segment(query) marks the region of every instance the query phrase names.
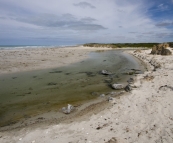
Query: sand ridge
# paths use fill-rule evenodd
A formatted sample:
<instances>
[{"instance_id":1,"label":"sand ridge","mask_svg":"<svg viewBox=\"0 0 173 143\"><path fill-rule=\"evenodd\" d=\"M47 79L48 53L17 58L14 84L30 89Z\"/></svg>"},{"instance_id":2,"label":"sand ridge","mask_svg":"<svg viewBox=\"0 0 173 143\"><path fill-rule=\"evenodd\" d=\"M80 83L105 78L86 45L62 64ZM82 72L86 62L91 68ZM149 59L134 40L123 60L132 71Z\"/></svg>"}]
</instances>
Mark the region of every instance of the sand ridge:
<instances>
[{"instance_id":1,"label":"sand ridge","mask_svg":"<svg viewBox=\"0 0 173 143\"><path fill-rule=\"evenodd\" d=\"M120 96L119 98L115 98L111 103L112 107L108 107L104 110L97 114L93 114L87 121L74 122L66 124L61 123L61 124L47 126L43 128L32 129L28 129L24 128L19 130L0 133L0 142L13 142L34 143L38 142L65 143L109 143L111 139L113 143L144 143L148 142L153 143L162 143L166 142L171 143L173 142L173 86L173 55L169 56L149 55L152 50L144 50L140 53L135 53L130 51L129 53L132 54L142 60L151 67L151 71L148 71L143 74L137 75L135 85L137 88L133 89L132 92L127 95ZM154 65L159 63L161 66L160 68L154 69Z\"/></svg>"}]
</instances>

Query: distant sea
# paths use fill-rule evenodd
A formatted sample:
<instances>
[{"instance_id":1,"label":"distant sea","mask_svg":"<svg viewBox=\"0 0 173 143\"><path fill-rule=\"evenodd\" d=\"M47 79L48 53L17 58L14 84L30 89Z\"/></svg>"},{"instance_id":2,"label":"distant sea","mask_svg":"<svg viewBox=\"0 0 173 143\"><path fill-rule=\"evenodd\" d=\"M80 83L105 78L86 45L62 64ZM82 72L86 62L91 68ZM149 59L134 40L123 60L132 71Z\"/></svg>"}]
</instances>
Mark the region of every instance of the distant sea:
<instances>
[{"instance_id":1,"label":"distant sea","mask_svg":"<svg viewBox=\"0 0 173 143\"><path fill-rule=\"evenodd\" d=\"M65 47L78 46L76 45L0 45L0 50L5 49L20 49L35 48L61 48Z\"/></svg>"}]
</instances>

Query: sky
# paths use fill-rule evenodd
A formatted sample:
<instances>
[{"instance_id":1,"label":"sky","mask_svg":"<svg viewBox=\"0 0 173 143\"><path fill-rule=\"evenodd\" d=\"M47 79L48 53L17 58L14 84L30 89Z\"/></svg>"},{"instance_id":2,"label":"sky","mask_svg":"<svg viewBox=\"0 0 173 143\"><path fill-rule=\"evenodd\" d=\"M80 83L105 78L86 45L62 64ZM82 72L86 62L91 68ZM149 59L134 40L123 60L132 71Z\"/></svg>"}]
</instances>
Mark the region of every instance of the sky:
<instances>
[{"instance_id":1,"label":"sky","mask_svg":"<svg viewBox=\"0 0 173 143\"><path fill-rule=\"evenodd\" d=\"M89 43L129 43L152 42L169 42L173 41L173 0L0 0L0 45L71 45Z\"/></svg>"}]
</instances>

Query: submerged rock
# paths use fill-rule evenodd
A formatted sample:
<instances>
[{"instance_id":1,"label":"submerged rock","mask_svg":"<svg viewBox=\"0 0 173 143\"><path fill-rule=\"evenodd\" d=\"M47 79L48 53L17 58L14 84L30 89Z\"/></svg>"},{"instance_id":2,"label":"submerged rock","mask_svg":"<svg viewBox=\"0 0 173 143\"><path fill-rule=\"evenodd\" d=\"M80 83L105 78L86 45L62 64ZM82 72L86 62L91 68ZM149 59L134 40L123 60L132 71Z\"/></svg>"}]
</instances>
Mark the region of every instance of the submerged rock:
<instances>
[{"instance_id":1,"label":"submerged rock","mask_svg":"<svg viewBox=\"0 0 173 143\"><path fill-rule=\"evenodd\" d=\"M74 109L74 106L73 106L69 104L67 105L69 106L65 107L62 108L62 112L66 114L70 114Z\"/></svg>"},{"instance_id":2,"label":"submerged rock","mask_svg":"<svg viewBox=\"0 0 173 143\"><path fill-rule=\"evenodd\" d=\"M49 85L54 85L58 84L54 82L50 82L50 83L47 84Z\"/></svg>"},{"instance_id":3,"label":"submerged rock","mask_svg":"<svg viewBox=\"0 0 173 143\"><path fill-rule=\"evenodd\" d=\"M118 90L123 89L125 87L121 84L112 84L112 88Z\"/></svg>"},{"instance_id":4,"label":"submerged rock","mask_svg":"<svg viewBox=\"0 0 173 143\"><path fill-rule=\"evenodd\" d=\"M102 70L101 73L101 74L106 75L111 75L113 73L111 72L106 70Z\"/></svg>"},{"instance_id":5,"label":"submerged rock","mask_svg":"<svg viewBox=\"0 0 173 143\"><path fill-rule=\"evenodd\" d=\"M91 95L95 96L99 96L99 93L97 92L92 92Z\"/></svg>"},{"instance_id":6,"label":"submerged rock","mask_svg":"<svg viewBox=\"0 0 173 143\"><path fill-rule=\"evenodd\" d=\"M104 83L111 83L113 80L113 78L111 78L103 80L106 82Z\"/></svg>"},{"instance_id":7,"label":"submerged rock","mask_svg":"<svg viewBox=\"0 0 173 143\"><path fill-rule=\"evenodd\" d=\"M126 81L130 84L133 84L134 83L134 79L132 78L131 78L128 80Z\"/></svg>"},{"instance_id":8,"label":"submerged rock","mask_svg":"<svg viewBox=\"0 0 173 143\"><path fill-rule=\"evenodd\" d=\"M100 97L105 97L105 94L101 94Z\"/></svg>"}]
</instances>

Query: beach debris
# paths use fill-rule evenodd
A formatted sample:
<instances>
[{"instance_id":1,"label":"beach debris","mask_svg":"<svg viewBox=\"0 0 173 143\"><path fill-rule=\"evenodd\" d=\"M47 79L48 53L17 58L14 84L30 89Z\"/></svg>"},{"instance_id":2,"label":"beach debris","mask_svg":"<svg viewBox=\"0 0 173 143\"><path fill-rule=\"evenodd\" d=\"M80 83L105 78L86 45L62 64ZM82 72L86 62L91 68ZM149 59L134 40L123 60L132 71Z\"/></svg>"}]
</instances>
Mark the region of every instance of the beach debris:
<instances>
[{"instance_id":1,"label":"beach debris","mask_svg":"<svg viewBox=\"0 0 173 143\"><path fill-rule=\"evenodd\" d=\"M102 70L101 73L101 74L106 75L111 75L113 73L111 72L106 70Z\"/></svg>"},{"instance_id":2,"label":"beach debris","mask_svg":"<svg viewBox=\"0 0 173 143\"><path fill-rule=\"evenodd\" d=\"M169 44L165 43L161 44L160 44L156 45L158 46L154 45L150 54L155 55L170 55L173 53L168 49L167 49L169 46Z\"/></svg>"},{"instance_id":3,"label":"beach debris","mask_svg":"<svg viewBox=\"0 0 173 143\"><path fill-rule=\"evenodd\" d=\"M166 85L162 86L161 87L160 85L159 90L167 91L167 89L171 89L173 92L173 87Z\"/></svg>"},{"instance_id":4,"label":"beach debris","mask_svg":"<svg viewBox=\"0 0 173 143\"><path fill-rule=\"evenodd\" d=\"M69 103L67 107L63 107L62 110L63 113L68 114L69 114L74 110L74 106L73 106L70 104Z\"/></svg>"},{"instance_id":5,"label":"beach debris","mask_svg":"<svg viewBox=\"0 0 173 143\"><path fill-rule=\"evenodd\" d=\"M118 90L123 89L125 87L121 84L112 84L112 88Z\"/></svg>"},{"instance_id":6,"label":"beach debris","mask_svg":"<svg viewBox=\"0 0 173 143\"><path fill-rule=\"evenodd\" d=\"M105 97L105 94L101 94L100 97Z\"/></svg>"},{"instance_id":7,"label":"beach debris","mask_svg":"<svg viewBox=\"0 0 173 143\"><path fill-rule=\"evenodd\" d=\"M117 139L114 137L113 137L108 141L105 143L118 143Z\"/></svg>"}]
</instances>

